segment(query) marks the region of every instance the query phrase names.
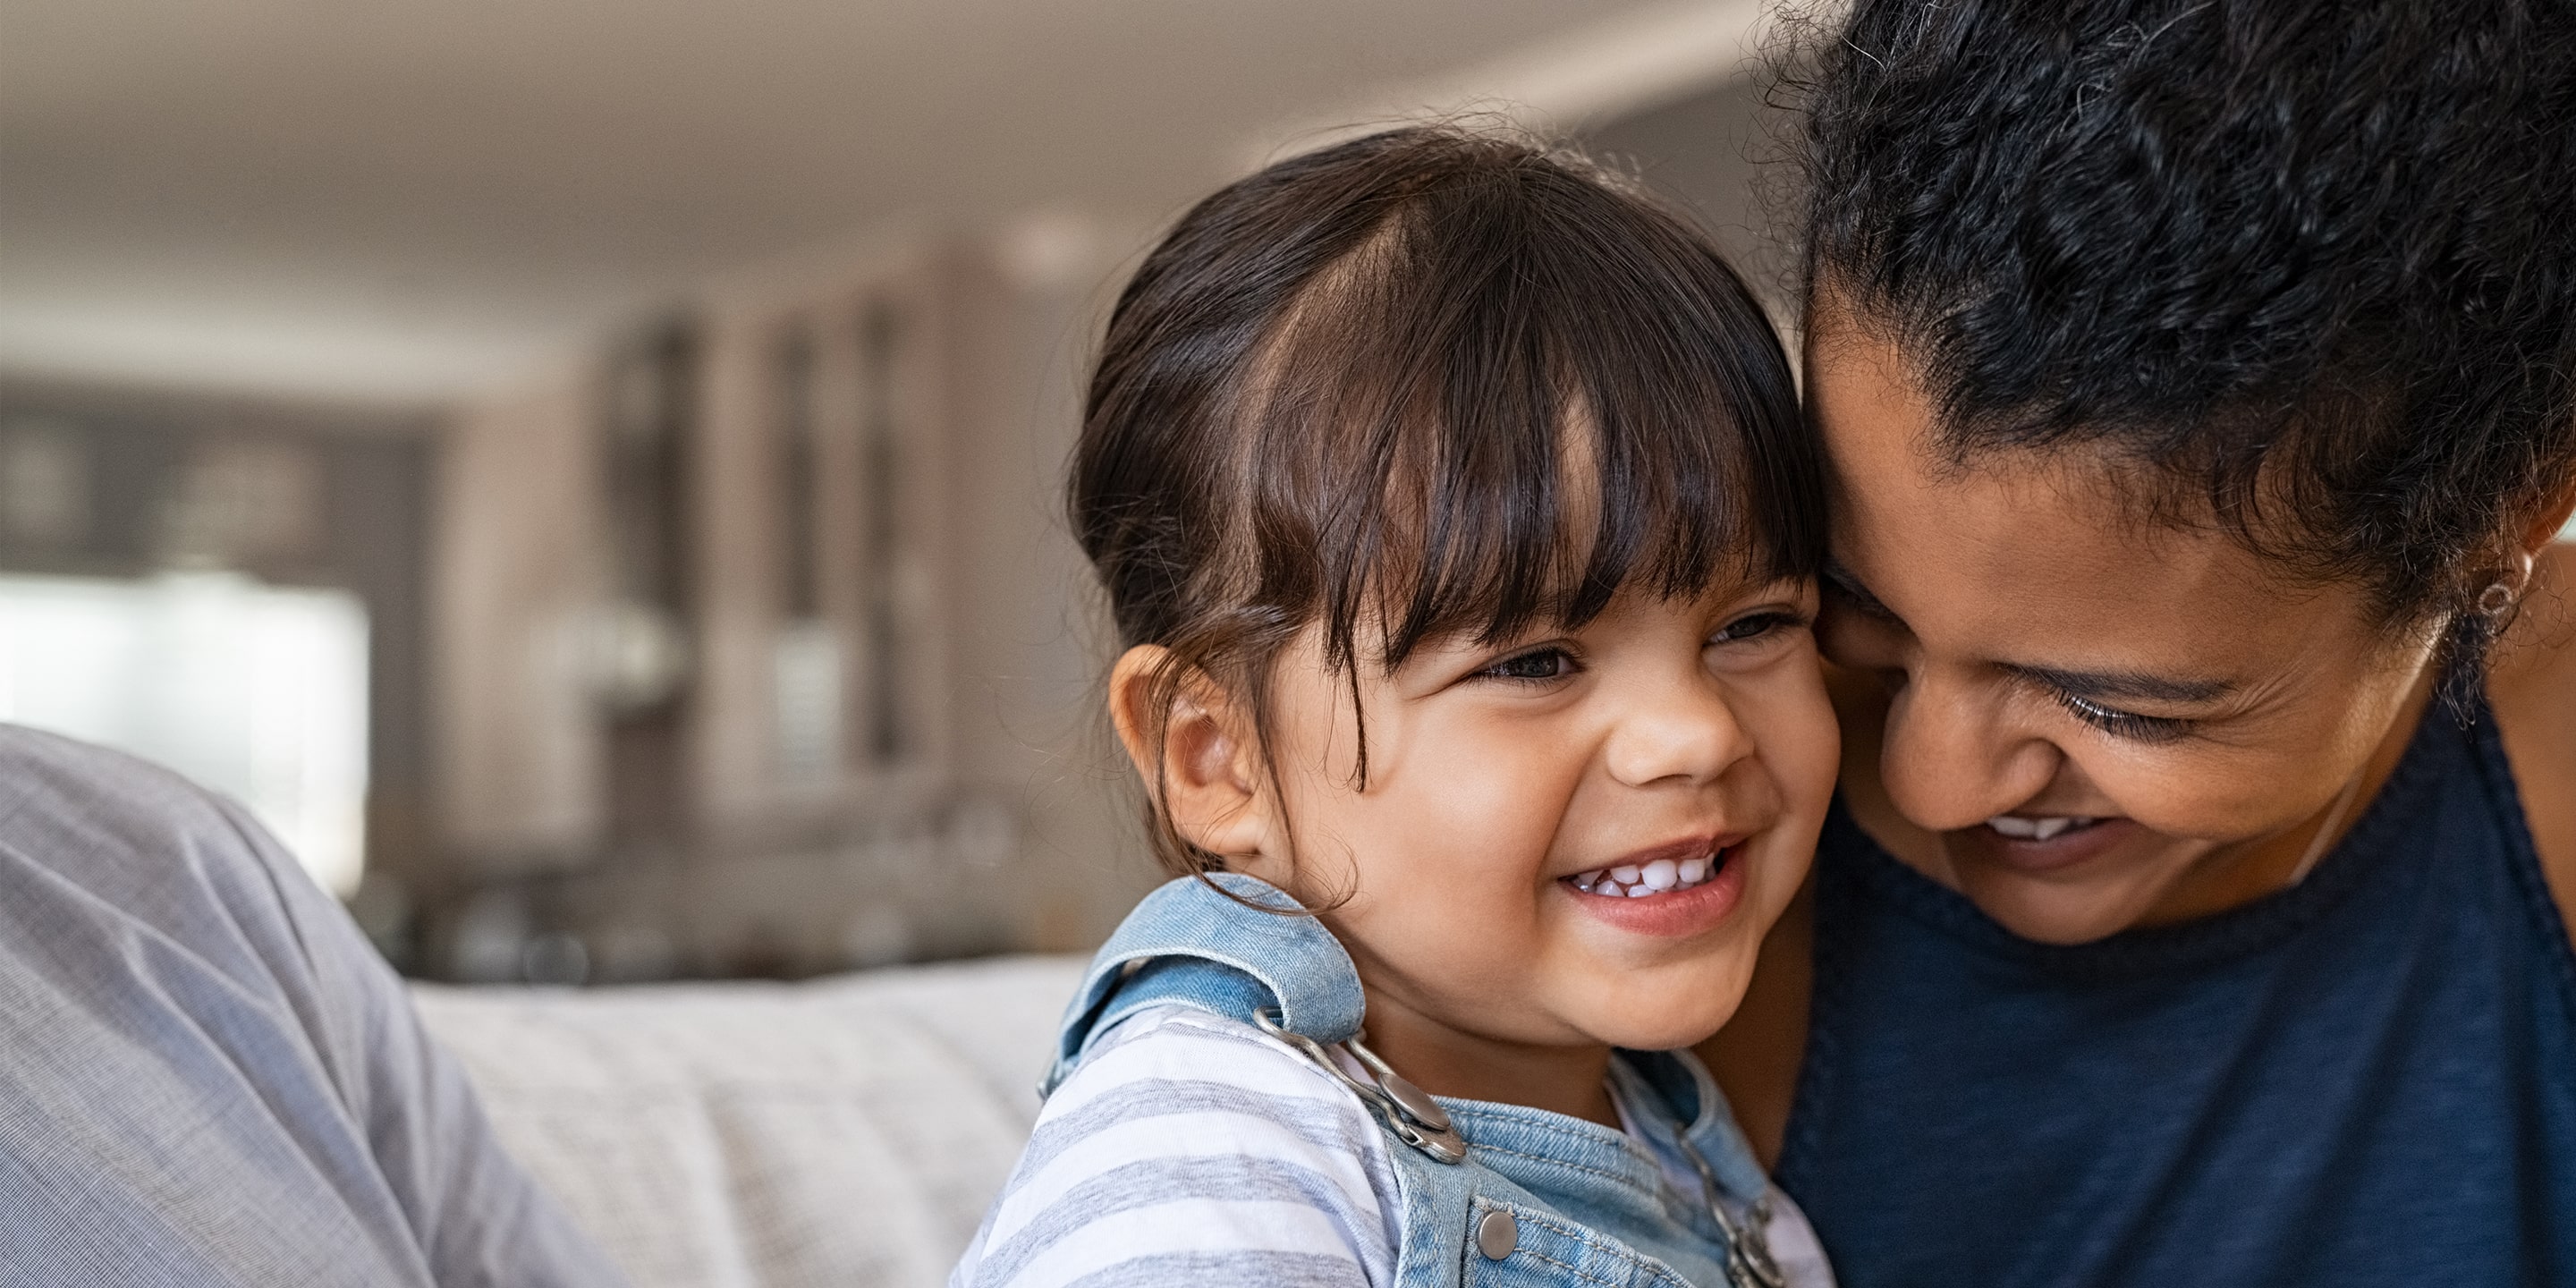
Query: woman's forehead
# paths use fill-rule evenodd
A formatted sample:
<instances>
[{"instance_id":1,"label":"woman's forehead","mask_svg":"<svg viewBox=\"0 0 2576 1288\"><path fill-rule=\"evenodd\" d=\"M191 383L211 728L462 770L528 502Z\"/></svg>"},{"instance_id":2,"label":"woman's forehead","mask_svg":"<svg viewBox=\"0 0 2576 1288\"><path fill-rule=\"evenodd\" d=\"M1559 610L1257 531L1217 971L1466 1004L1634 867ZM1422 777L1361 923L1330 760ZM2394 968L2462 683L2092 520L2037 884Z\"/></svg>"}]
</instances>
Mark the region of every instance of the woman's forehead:
<instances>
[{"instance_id":1,"label":"woman's forehead","mask_svg":"<svg viewBox=\"0 0 2576 1288\"><path fill-rule=\"evenodd\" d=\"M1825 353L1810 350L1810 416L1826 447L1832 503L1832 577L1847 597L1865 595L1940 650L2040 666L2152 661L2165 670L2206 672L2232 655L2371 632L2366 596L2357 588L2296 581L2217 525L2149 522L2151 480L2124 481L2124 472L2087 448L1999 453L1962 465L1940 447L1932 409L1879 341L1846 340Z\"/></svg>"}]
</instances>

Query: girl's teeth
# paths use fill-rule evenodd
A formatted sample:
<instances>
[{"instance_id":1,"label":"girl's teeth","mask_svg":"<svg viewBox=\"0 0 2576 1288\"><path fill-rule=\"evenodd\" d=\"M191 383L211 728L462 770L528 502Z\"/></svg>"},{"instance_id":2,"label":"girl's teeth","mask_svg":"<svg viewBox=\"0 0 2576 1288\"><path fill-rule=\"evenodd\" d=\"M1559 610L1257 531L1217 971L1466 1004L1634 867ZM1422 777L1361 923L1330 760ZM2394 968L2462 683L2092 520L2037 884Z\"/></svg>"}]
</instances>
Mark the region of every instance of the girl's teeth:
<instances>
[{"instance_id":1,"label":"girl's teeth","mask_svg":"<svg viewBox=\"0 0 2576 1288\"><path fill-rule=\"evenodd\" d=\"M1711 855L1680 861L1661 859L1642 865L1624 865L1577 874L1568 881L1581 892L1609 897L1639 898L1698 885L1711 878L1718 868L1717 856Z\"/></svg>"}]
</instances>

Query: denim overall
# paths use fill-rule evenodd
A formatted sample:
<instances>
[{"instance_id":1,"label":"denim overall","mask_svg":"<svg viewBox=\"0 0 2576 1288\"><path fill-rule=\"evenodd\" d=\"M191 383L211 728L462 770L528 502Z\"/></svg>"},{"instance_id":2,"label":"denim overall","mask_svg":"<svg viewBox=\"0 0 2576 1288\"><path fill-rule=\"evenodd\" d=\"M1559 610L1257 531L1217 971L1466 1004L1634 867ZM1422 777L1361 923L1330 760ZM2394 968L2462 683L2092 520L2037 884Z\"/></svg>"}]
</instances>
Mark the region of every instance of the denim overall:
<instances>
[{"instance_id":1,"label":"denim overall","mask_svg":"<svg viewBox=\"0 0 2576 1288\"><path fill-rule=\"evenodd\" d=\"M1396 1279L1401 1288L1580 1284L1716 1288L1775 1288L1780 1279L1763 1241L1770 1185L1704 1068L1684 1053L1619 1052L1610 1073L1637 1129L1698 1166L1702 1193L1677 1193L1648 1149L1625 1133L1564 1115L1520 1106L1426 1096L1374 1059L1360 1040L1364 1001L1355 966L1336 938L1278 889L1245 875L1222 873L1171 881L1144 898L1100 952L1065 1014L1056 1061L1039 1089L1048 1094L1074 1070L1095 1038L1142 1008L1178 1003L1265 1028L1348 1084L1388 1134L1403 1205ZM1325 1052L1340 1043L1375 1073L1374 1082L1349 1076ZM1212 887L1211 881L1242 899L1290 913L1254 911Z\"/></svg>"}]
</instances>

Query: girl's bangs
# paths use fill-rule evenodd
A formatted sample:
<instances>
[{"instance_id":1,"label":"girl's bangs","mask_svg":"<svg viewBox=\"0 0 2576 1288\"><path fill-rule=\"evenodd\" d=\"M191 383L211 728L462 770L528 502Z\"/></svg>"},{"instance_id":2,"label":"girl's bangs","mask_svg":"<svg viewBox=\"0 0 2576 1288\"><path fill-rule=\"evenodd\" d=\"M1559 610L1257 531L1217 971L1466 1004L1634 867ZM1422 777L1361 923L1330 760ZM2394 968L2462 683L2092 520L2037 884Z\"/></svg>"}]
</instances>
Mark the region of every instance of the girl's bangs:
<instances>
[{"instance_id":1,"label":"girl's bangs","mask_svg":"<svg viewBox=\"0 0 2576 1288\"><path fill-rule=\"evenodd\" d=\"M1426 199L1313 285L1262 355L1268 378L1247 439L1257 497L1252 532L1273 605L1305 600L1319 611L1331 663L1395 667L1426 641L1463 636L1494 643L1543 624L1579 628L1624 591L1688 598L1724 586L1812 575L1822 559L1822 480L1800 424L1786 353L1741 284L1717 256L1682 231L1569 176L1569 199L1587 207L1554 219L1496 219L1506 203Z\"/></svg>"}]
</instances>

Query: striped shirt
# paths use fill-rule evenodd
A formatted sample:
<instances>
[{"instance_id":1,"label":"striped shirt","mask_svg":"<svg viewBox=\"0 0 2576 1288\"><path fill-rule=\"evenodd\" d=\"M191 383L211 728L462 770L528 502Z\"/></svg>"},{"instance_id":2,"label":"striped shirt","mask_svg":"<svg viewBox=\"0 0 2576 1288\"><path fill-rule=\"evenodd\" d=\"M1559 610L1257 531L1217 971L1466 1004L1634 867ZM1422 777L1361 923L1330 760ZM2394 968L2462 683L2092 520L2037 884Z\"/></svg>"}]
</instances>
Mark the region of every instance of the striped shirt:
<instances>
[{"instance_id":1,"label":"striped shirt","mask_svg":"<svg viewBox=\"0 0 2576 1288\"><path fill-rule=\"evenodd\" d=\"M1289 1046L1244 1023L1173 1004L1140 1010L1103 1035L1068 1079L1048 1098L1021 1159L950 1279L950 1288L1060 1288L1131 1285L1141 1288L1387 1288L1394 1280L1403 1206L1385 1135L1353 1092ZM1832 1281L1803 1217L1776 1191L1771 1232L1775 1251L1796 1288L1827 1288Z\"/></svg>"}]
</instances>

